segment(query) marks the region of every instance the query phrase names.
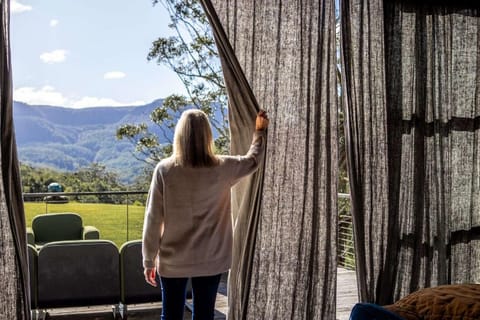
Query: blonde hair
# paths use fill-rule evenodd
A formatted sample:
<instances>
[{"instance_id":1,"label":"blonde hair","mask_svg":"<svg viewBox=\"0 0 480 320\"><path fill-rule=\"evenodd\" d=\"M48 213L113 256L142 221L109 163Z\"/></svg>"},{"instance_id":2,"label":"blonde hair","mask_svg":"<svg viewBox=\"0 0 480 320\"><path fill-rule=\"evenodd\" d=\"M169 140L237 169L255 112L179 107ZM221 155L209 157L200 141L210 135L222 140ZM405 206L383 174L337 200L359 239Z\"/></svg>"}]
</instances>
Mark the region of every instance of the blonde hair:
<instances>
[{"instance_id":1,"label":"blonde hair","mask_svg":"<svg viewBox=\"0 0 480 320\"><path fill-rule=\"evenodd\" d=\"M207 116L203 111L196 109L191 109L183 112L177 124L175 129L173 149L173 157L175 158L177 165L189 167L210 167L218 164L219 160L214 152L214 144L212 130Z\"/></svg>"}]
</instances>

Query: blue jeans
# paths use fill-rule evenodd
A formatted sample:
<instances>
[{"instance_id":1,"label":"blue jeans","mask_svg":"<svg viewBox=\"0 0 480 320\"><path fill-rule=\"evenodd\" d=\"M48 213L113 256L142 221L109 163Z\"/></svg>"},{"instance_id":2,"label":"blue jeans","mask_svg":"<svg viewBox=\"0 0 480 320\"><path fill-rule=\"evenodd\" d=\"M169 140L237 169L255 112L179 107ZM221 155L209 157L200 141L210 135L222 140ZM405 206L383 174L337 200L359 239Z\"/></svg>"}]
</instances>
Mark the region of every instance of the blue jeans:
<instances>
[{"instance_id":1,"label":"blue jeans","mask_svg":"<svg viewBox=\"0 0 480 320\"><path fill-rule=\"evenodd\" d=\"M193 302L193 311L192 320L213 320L216 297L221 276L219 273L218 275L202 277L193 277L192 280ZM161 277L162 291L162 311L161 320L183 320L186 298L186 289L188 278L169 278Z\"/></svg>"}]
</instances>

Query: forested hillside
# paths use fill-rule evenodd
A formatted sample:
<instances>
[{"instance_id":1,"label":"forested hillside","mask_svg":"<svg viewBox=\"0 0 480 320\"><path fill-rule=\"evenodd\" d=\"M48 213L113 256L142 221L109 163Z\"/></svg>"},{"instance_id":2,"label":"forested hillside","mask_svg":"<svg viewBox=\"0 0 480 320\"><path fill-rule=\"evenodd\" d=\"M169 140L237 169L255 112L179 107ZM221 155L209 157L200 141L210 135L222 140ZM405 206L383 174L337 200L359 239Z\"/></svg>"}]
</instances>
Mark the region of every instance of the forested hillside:
<instances>
[{"instance_id":1,"label":"forested hillside","mask_svg":"<svg viewBox=\"0 0 480 320\"><path fill-rule=\"evenodd\" d=\"M146 123L151 131L159 135L163 133L160 128L152 123L149 118L152 110L161 105L163 100L158 100L143 106L121 107L103 107L76 109L48 106L34 106L14 101L14 121L19 158L21 163L34 167L50 168L62 171L72 172L95 163L104 165L106 170L117 174L120 182L131 183L142 173L145 163L136 159L132 154L134 147L127 140L116 140L116 129L123 124L140 123ZM172 135L171 130L166 129L167 135Z\"/></svg>"}]
</instances>

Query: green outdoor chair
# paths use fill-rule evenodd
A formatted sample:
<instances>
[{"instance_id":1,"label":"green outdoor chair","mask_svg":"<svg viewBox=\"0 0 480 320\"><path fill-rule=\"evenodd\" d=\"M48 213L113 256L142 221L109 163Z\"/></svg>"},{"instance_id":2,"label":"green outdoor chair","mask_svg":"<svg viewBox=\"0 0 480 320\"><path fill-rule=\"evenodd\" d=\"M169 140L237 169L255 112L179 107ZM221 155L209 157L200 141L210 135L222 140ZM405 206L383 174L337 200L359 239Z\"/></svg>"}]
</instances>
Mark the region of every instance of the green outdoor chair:
<instances>
[{"instance_id":1,"label":"green outdoor chair","mask_svg":"<svg viewBox=\"0 0 480 320\"><path fill-rule=\"evenodd\" d=\"M38 283L37 275L38 253L37 249L32 245L28 244L28 256L29 274L30 284L31 308L32 310L37 308L37 298L38 300L37 291L37 281Z\"/></svg>"},{"instance_id":2,"label":"green outdoor chair","mask_svg":"<svg viewBox=\"0 0 480 320\"><path fill-rule=\"evenodd\" d=\"M41 310L56 308L101 305L114 305L118 303L120 298L119 255L118 249L113 242L106 240L86 240L84 241L66 241L50 242L44 245L38 252L38 282L37 286L38 290L37 308Z\"/></svg>"},{"instance_id":3,"label":"green outdoor chair","mask_svg":"<svg viewBox=\"0 0 480 320\"><path fill-rule=\"evenodd\" d=\"M40 249L44 244L55 241L76 240L95 240L100 238L99 230L92 226L83 226L83 222L81 216L75 213L70 213L54 213L39 215L35 216L32 221L32 227L27 229L27 235L28 243Z\"/></svg>"},{"instance_id":4,"label":"green outdoor chair","mask_svg":"<svg viewBox=\"0 0 480 320\"><path fill-rule=\"evenodd\" d=\"M121 289L121 298L119 306L119 312L122 320L128 319L128 305L131 304L150 303L162 301L162 296L160 288L153 287L146 283L144 275L144 271L142 263L142 240L133 240L123 244L120 249L120 267ZM191 280L189 280L187 284L187 298L192 299L192 293ZM157 282L160 283L160 280L157 274Z\"/></svg>"}]
</instances>

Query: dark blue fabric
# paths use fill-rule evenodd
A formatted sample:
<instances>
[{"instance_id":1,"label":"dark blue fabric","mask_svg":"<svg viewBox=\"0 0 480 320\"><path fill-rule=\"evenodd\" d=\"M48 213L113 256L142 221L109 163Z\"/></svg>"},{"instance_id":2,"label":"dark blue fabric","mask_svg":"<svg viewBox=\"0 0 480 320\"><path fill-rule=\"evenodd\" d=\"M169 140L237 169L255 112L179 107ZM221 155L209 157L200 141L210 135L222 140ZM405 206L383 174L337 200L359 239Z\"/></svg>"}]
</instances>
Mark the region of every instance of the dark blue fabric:
<instances>
[{"instance_id":1,"label":"dark blue fabric","mask_svg":"<svg viewBox=\"0 0 480 320\"><path fill-rule=\"evenodd\" d=\"M221 274L216 275L208 277L196 277L192 278L193 304L193 313L192 320L214 320L214 313L216 297L221 276Z\"/></svg>"},{"instance_id":2,"label":"dark blue fabric","mask_svg":"<svg viewBox=\"0 0 480 320\"><path fill-rule=\"evenodd\" d=\"M186 287L188 278L169 278L161 277L162 293L162 311L161 320L183 320L183 315L185 306L186 298Z\"/></svg>"},{"instance_id":3,"label":"dark blue fabric","mask_svg":"<svg viewBox=\"0 0 480 320\"><path fill-rule=\"evenodd\" d=\"M386 309L379 305L368 303L357 303L352 310L350 317L350 320L404 320L403 318Z\"/></svg>"},{"instance_id":4,"label":"dark blue fabric","mask_svg":"<svg viewBox=\"0 0 480 320\"><path fill-rule=\"evenodd\" d=\"M213 320L216 297L221 276L221 274L204 277L193 277L192 280L193 304L193 311L192 320ZM162 311L161 320L183 320L186 298L186 289L188 278L169 278L161 277L162 291Z\"/></svg>"}]
</instances>

